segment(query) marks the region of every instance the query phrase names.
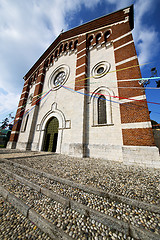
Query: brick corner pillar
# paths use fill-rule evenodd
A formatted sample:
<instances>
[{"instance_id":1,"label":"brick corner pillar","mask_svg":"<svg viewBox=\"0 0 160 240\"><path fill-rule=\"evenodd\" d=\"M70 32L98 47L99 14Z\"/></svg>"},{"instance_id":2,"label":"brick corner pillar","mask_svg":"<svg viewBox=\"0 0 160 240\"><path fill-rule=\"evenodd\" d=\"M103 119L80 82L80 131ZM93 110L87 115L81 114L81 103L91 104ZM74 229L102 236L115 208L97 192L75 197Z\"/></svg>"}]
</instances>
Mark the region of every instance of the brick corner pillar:
<instances>
[{"instance_id":1,"label":"brick corner pillar","mask_svg":"<svg viewBox=\"0 0 160 240\"><path fill-rule=\"evenodd\" d=\"M37 105L39 105L39 102L35 100L38 100L39 99L39 95L42 93L43 85L45 77L45 61L40 65L39 70L39 72L36 80L36 84L33 97L32 102L31 106L32 104L32 106Z\"/></svg>"},{"instance_id":2,"label":"brick corner pillar","mask_svg":"<svg viewBox=\"0 0 160 240\"><path fill-rule=\"evenodd\" d=\"M25 110L25 106L28 98L30 84L30 80L28 78L24 83L24 85L20 99L16 114L12 130L9 141L7 145L7 148L15 149L18 139L20 131L23 115Z\"/></svg>"},{"instance_id":3,"label":"brick corner pillar","mask_svg":"<svg viewBox=\"0 0 160 240\"><path fill-rule=\"evenodd\" d=\"M141 78L141 74L138 60L134 44L130 27L129 22L126 21L118 25L115 25L113 29L113 34L114 38L113 42L115 58L116 71L118 84L118 88L120 104L121 124L122 128L123 144L125 145L140 146L155 146L153 134L150 119L146 98L145 91L142 85L139 84L139 78Z\"/></svg>"},{"instance_id":4,"label":"brick corner pillar","mask_svg":"<svg viewBox=\"0 0 160 240\"><path fill-rule=\"evenodd\" d=\"M85 89L86 84L87 70L87 38L86 34L82 34L84 35L80 35L78 41L77 54L76 71L75 86L75 90L77 91L81 89Z\"/></svg>"},{"instance_id":5,"label":"brick corner pillar","mask_svg":"<svg viewBox=\"0 0 160 240\"><path fill-rule=\"evenodd\" d=\"M27 150L31 150L32 145L33 141L34 134L36 126L38 113L39 109L39 104L40 94L42 93L43 87L45 76L45 62L46 61L42 62L39 68L39 70L38 75L36 80L34 93L31 106L34 107L30 113L30 117L32 118L31 124L29 132L29 135L26 148Z\"/></svg>"}]
</instances>

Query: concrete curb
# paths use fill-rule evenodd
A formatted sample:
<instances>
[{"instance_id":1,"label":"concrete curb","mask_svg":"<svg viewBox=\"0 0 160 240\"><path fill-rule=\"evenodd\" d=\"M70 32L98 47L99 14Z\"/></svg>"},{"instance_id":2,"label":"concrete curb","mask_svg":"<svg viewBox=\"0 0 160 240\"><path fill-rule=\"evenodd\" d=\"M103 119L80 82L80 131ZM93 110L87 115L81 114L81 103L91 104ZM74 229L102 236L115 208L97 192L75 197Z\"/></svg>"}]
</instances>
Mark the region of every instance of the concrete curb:
<instances>
[{"instance_id":1,"label":"concrete curb","mask_svg":"<svg viewBox=\"0 0 160 240\"><path fill-rule=\"evenodd\" d=\"M150 239L154 240L159 240L160 236L156 234L150 232L150 231L136 227L115 218L99 212L88 207L84 205L69 199L65 197L63 197L45 188L40 188L40 192L46 195L47 192L47 196L51 198L56 201L60 202L64 207L69 207L90 218L109 227L132 237L138 240L146 240L146 239L150 240ZM26 184L27 184L28 182L31 187L32 183L22 177L19 177L18 175L11 173L11 172L0 167L2 169L7 172L7 173L12 175L12 177L16 179L18 178L20 182L24 183L24 179ZM40 186L36 186L36 184L33 184L32 188L34 189L35 185L36 187L35 191ZM6 190L5 189L4 194L6 194ZM1 192L1 187L0 189L0 194ZM19 203L20 207L22 206Z\"/></svg>"},{"instance_id":2,"label":"concrete curb","mask_svg":"<svg viewBox=\"0 0 160 240\"><path fill-rule=\"evenodd\" d=\"M26 178L21 177L16 174L13 173L8 170L3 168L0 165L0 169L1 169L9 175L23 184L25 184L31 188L41 193L42 193L47 196L60 203L65 207L69 207L70 204L68 198L66 198L55 193L46 188L41 187L38 185L32 182L25 179Z\"/></svg>"},{"instance_id":3,"label":"concrete curb","mask_svg":"<svg viewBox=\"0 0 160 240\"><path fill-rule=\"evenodd\" d=\"M20 159L31 158L42 156L47 156L52 155L54 154L37 154L33 155L23 156L18 157L19 156L13 157L9 157L6 159L11 160L17 159L17 157L20 158Z\"/></svg>"},{"instance_id":4,"label":"concrete curb","mask_svg":"<svg viewBox=\"0 0 160 240\"><path fill-rule=\"evenodd\" d=\"M86 216L91 218L92 219L109 227L112 229L114 229L127 235L129 234L129 228L128 224L122 221L115 218L102 213L92 209L82 204L76 202L72 200L70 200L70 205L71 209L73 209L81 213L82 214L86 215Z\"/></svg>"},{"instance_id":5,"label":"concrete curb","mask_svg":"<svg viewBox=\"0 0 160 240\"><path fill-rule=\"evenodd\" d=\"M73 240L67 234L60 229L59 229L47 220L45 219L41 216L34 210L19 199L11 193L9 192L0 185L0 195L7 201L11 203L11 205L18 209L23 215L31 221L44 232L50 236L53 240Z\"/></svg>"},{"instance_id":6,"label":"concrete curb","mask_svg":"<svg viewBox=\"0 0 160 240\"><path fill-rule=\"evenodd\" d=\"M35 225L39 227L42 231L48 234L51 238L56 240L59 239L66 240L70 240L73 238L71 238L65 233L60 229L57 229L59 228L55 226L51 223L38 214L35 210L31 209L30 208L28 216L29 220L30 220L35 223Z\"/></svg>"},{"instance_id":7,"label":"concrete curb","mask_svg":"<svg viewBox=\"0 0 160 240\"><path fill-rule=\"evenodd\" d=\"M4 186L0 185L0 194L5 200L9 202L14 206L26 217L28 217L28 212L30 208L29 206L24 203L19 199L11 193L4 188L2 187Z\"/></svg>"},{"instance_id":8,"label":"concrete curb","mask_svg":"<svg viewBox=\"0 0 160 240\"><path fill-rule=\"evenodd\" d=\"M160 235L154 234L149 231L141 229L132 225L130 225L130 234L134 239L139 240L158 240L160 239Z\"/></svg>"},{"instance_id":9,"label":"concrete curb","mask_svg":"<svg viewBox=\"0 0 160 240\"><path fill-rule=\"evenodd\" d=\"M33 169L29 167L16 163L13 162L7 159L0 159L0 161L7 162L8 162L11 164L21 168L35 173L61 183L75 188L79 188L79 189L92 194L99 195L99 196L108 198L113 201L121 202L126 204L129 205L140 208L144 210L150 211L154 213L159 213L160 215L160 207L157 207L159 206L153 204L149 204L144 202L128 198L126 198L126 197L103 191L100 190L93 187L88 187L85 185L78 184L66 179L51 175L51 174L42 171L36 170L38 169Z\"/></svg>"}]
</instances>

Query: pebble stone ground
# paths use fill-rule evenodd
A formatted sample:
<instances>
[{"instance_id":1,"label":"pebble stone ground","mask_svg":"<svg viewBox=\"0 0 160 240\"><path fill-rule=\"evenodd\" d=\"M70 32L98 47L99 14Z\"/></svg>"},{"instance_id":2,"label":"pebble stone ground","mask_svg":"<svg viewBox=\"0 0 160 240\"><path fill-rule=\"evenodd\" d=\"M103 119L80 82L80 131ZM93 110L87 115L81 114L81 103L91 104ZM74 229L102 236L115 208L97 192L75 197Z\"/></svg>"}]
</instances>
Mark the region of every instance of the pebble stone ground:
<instances>
[{"instance_id":1,"label":"pebble stone ground","mask_svg":"<svg viewBox=\"0 0 160 240\"><path fill-rule=\"evenodd\" d=\"M53 175L65 178L78 183L96 187L105 191L110 192L134 199L146 202L152 204L160 205L160 170L150 169L134 166L126 166L121 163L105 161L100 159L91 159L85 158L85 159L69 157L64 155L59 155L55 154L51 155L43 155L43 153L39 157L35 152L33 158L30 158L31 152L9 152L9 155L5 150L0 152L0 158L13 158L12 161L53 174ZM22 223L22 227L24 233L19 239L50 239L45 235L35 226L27 220L26 228L27 230L25 231ZM159 215L155 216L152 214L146 217L148 217L151 224L151 228L155 233L159 233L160 229ZM0 214L3 214L5 219L5 213L6 205L12 209L7 211L13 212L13 208L0 198L1 205L2 209ZM117 234L112 232L111 236L103 239L127 239ZM7 222L9 226L6 225L4 220L2 224L2 229L0 233L8 227L9 230L14 223ZM8 187L9 183L11 189L15 189L9 181L9 177L7 180L2 183ZM129 209L124 214L126 218L132 214L128 206L125 207ZM61 184L55 188L59 189L59 193L63 194L63 187ZM67 197L71 193L73 189L68 189L66 193ZM43 202L51 201L46 198L40 203L43 207ZM60 221L55 219L56 224L61 224ZM88 225L95 225L95 223L90 223L88 218ZM20 196L21 189L20 184L18 193ZM17 238L12 238L9 234L7 239L15 239ZM81 194L77 193L78 198L81 199ZM72 194L73 199L76 198L76 194ZM76 215L76 212L72 213L68 212L68 214ZM25 173L26 177L30 178L29 174ZM17 170L17 174L21 174L20 170ZM59 211L63 211L58 205ZM21 229L21 224L19 224L19 229ZM29 234L25 238L24 234ZM144 219L140 219L139 221L144 221ZM98 239L95 233L95 239ZM45 182L41 182L43 186ZM92 201L88 204L92 205ZM113 204L115 209L117 206ZM101 209L103 213L105 209ZM29 238L33 234L33 238ZM35 179L38 183L38 178ZM109 232L110 230L104 229ZM2 176L5 173L1 173ZM123 208L126 206L120 206ZM12 231L8 231L8 234ZM53 188L54 183L52 183Z\"/></svg>"},{"instance_id":2,"label":"pebble stone ground","mask_svg":"<svg viewBox=\"0 0 160 240\"><path fill-rule=\"evenodd\" d=\"M37 239L46 240L50 240L51 238L44 233L33 223L26 218L15 208L3 199L1 195L0 197L0 239L3 240L11 240L9 239L17 240L21 239L22 240L27 240L25 239L32 240L39 240Z\"/></svg>"},{"instance_id":3,"label":"pebble stone ground","mask_svg":"<svg viewBox=\"0 0 160 240\"><path fill-rule=\"evenodd\" d=\"M64 155L52 154L54 155L37 156L32 159L31 157L21 158L19 157L13 160L16 162L22 164L47 172L56 176L63 177L78 183L96 187L100 189L127 197L143 201L151 204L155 204L160 205L160 170L139 167L137 166L127 166L122 163L98 159L86 158L79 158L69 157ZM8 157L5 153L4 155L0 155L0 157ZM13 153L12 157L15 155Z\"/></svg>"},{"instance_id":4,"label":"pebble stone ground","mask_svg":"<svg viewBox=\"0 0 160 240\"><path fill-rule=\"evenodd\" d=\"M0 163L0 167L3 167L13 173L14 172L20 176L24 177L30 181L37 183L41 186L51 190L61 195L66 196L70 199L74 200L91 208L95 210L99 211L108 215L132 224L138 227L140 226L146 229L154 232L160 235L160 230L158 225L159 221L159 214L152 213L152 212L141 209L137 207L133 207L123 203L119 203L116 201L111 200L94 194L90 194L77 188L74 188L65 184L62 184L42 176L21 168L13 167L12 165L5 163ZM13 182L12 178L10 178L8 174L4 173L0 168L0 176L1 174L0 180L1 184L7 189L14 193L17 197L21 197L23 200L26 195L23 186L20 188L22 184ZM33 203L30 204L33 205Z\"/></svg>"}]
</instances>

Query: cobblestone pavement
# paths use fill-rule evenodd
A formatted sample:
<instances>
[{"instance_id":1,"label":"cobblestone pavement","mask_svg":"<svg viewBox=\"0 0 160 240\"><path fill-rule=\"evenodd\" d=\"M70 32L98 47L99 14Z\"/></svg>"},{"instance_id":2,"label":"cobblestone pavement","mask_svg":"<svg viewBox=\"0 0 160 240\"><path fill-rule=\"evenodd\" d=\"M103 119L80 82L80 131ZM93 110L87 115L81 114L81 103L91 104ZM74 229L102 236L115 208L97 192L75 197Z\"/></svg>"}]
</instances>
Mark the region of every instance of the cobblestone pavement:
<instances>
[{"instance_id":1,"label":"cobblestone pavement","mask_svg":"<svg viewBox=\"0 0 160 240\"><path fill-rule=\"evenodd\" d=\"M87 158L79 158L69 157L64 155L52 154L54 155L37 156L33 159L26 156L26 158L19 158L14 159L15 162L29 166L40 170L45 171L56 176L63 177L78 183L96 187L106 191L110 192L131 198L154 204L160 205L160 170L139 167L137 166L127 166L121 163L117 162L111 162L106 160ZM15 157L17 156L15 153ZM0 156L1 159L1 153Z\"/></svg>"},{"instance_id":2,"label":"cobblestone pavement","mask_svg":"<svg viewBox=\"0 0 160 240\"><path fill-rule=\"evenodd\" d=\"M69 208L64 208L61 204L54 201L50 198L32 189L17 181L2 172L1 173L1 177L0 181L2 185L17 197L22 200L29 206L46 219L51 222L56 226L64 231L68 236L78 240L103 240L107 239L112 240L110 239L117 240L115 239L128 240L134 240L133 238L122 233L116 230L110 228L96 221L86 217L85 215L81 214L76 211ZM26 232L24 232L22 236L26 236ZM7 231L6 236L10 237ZM42 235L38 236L39 237Z\"/></svg>"},{"instance_id":3,"label":"cobblestone pavement","mask_svg":"<svg viewBox=\"0 0 160 240\"><path fill-rule=\"evenodd\" d=\"M152 204L160 205L160 171L136 166L126 166L121 163L105 161L100 159L85 159L70 157L64 155L39 153L35 152L30 156L32 152L17 152L12 149L12 153L0 150L0 158L10 158L11 161L44 171L56 176L71 180L71 181L90 186L120 195ZM35 191L14 180L1 170L0 173L0 181L3 186L25 202L64 231L75 239L93 239L97 240L114 239L134 239L119 232L110 229L103 225L80 214L73 210L65 209L59 204L53 201L49 198ZM70 198L103 213L121 220L125 222L129 221L134 225L139 225L157 234L160 234L160 215L137 208L132 208L131 206L119 203L85 193L76 189L71 188L31 173L6 164L1 162L1 166L11 171L55 192ZM23 230L16 230L20 235L18 239L51 239L44 235L38 229L22 216L21 217L27 221L26 228L22 227ZM2 239L17 239L11 238L13 231L6 231L7 225L3 220L0 235L2 231L9 235L4 235ZM11 209L14 209L0 198L1 207L0 214L3 214L5 219L5 209L8 205ZM11 229L16 221L8 221L8 229ZM31 238L32 232L34 237ZM21 220L23 226L24 221Z\"/></svg>"},{"instance_id":4,"label":"cobblestone pavement","mask_svg":"<svg viewBox=\"0 0 160 240\"><path fill-rule=\"evenodd\" d=\"M158 224L160 219L159 214L152 213L152 212L141 209L137 207L134 207L124 203L122 203L93 194L87 193L77 188L72 187L52 180L46 177L42 177L41 174L34 173L24 169L16 167L6 163L1 163L0 166L8 170L13 173L14 172L20 176L25 176L25 178L41 186L51 190L72 200L76 201L100 212L132 224L138 227L140 226L158 234L160 234L160 229ZM0 168L0 181L3 186L7 189L14 193L17 197L21 197L24 201L25 196L24 191L24 187L20 186L23 185L18 183L13 182L12 178L2 170ZM30 204L33 206L33 203Z\"/></svg>"},{"instance_id":5,"label":"cobblestone pavement","mask_svg":"<svg viewBox=\"0 0 160 240\"><path fill-rule=\"evenodd\" d=\"M0 196L0 239L3 240L9 240L11 239L16 240L20 239L27 240L35 240L39 239L44 240L50 240L50 237L48 236L44 233L33 223L23 216L20 212L7 202Z\"/></svg>"}]
</instances>

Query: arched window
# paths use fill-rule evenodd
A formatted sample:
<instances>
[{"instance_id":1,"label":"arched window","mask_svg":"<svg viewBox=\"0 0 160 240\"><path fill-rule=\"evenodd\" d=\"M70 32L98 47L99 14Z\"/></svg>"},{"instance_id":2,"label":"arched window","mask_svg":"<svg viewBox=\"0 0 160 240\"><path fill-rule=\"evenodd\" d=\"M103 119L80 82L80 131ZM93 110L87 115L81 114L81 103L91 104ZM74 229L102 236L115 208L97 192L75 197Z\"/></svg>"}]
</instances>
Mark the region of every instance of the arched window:
<instances>
[{"instance_id":1,"label":"arched window","mask_svg":"<svg viewBox=\"0 0 160 240\"><path fill-rule=\"evenodd\" d=\"M88 46L89 48L92 44L93 40L93 36L91 35L88 40Z\"/></svg>"},{"instance_id":2,"label":"arched window","mask_svg":"<svg viewBox=\"0 0 160 240\"><path fill-rule=\"evenodd\" d=\"M65 43L64 48L64 52L68 51L67 50L67 47L68 43Z\"/></svg>"},{"instance_id":3,"label":"arched window","mask_svg":"<svg viewBox=\"0 0 160 240\"><path fill-rule=\"evenodd\" d=\"M72 40L69 44L69 50L73 49L72 48L73 43Z\"/></svg>"},{"instance_id":4,"label":"arched window","mask_svg":"<svg viewBox=\"0 0 160 240\"><path fill-rule=\"evenodd\" d=\"M93 121L93 126L95 126L103 124L108 126L113 124L112 117L112 107L111 96L115 95L114 94L114 92L109 89L105 87L101 87L97 89L96 89L92 95L91 98L93 109L93 113L92 117Z\"/></svg>"},{"instance_id":5,"label":"arched window","mask_svg":"<svg viewBox=\"0 0 160 240\"><path fill-rule=\"evenodd\" d=\"M63 43L60 47L59 51L59 55L62 51L63 49Z\"/></svg>"},{"instance_id":6,"label":"arched window","mask_svg":"<svg viewBox=\"0 0 160 240\"><path fill-rule=\"evenodd\" d=\"M100 95L97 102L98 106L98 124L105 124L107 123L106 110L106 99L104 95Z\"/></svg>"},{"instance_id":7,"label":"arched window","mask_svg":"<svg viewBox=\"0 0 160 240\"><path fill-rule=\"evenodd\" d=\"M107 31L104 35L104 41L107 42L110 35L110 31Z\"/></svg>"},{"instance_id":8,"label":"arched window","mask_svg":"<svg viewBox=\"0 0 160 240\"><path fill-rule=\"evenodd\" d=\"M96 44L99 44L101 37L101 33L99 33L98 35L97 33L96 40Z\"/></svg>"},{"instance_id":9,"label":"arched window","mask_svg":"<svg viewBox=\"0 0 160 240\"><path fill-rule=\"evenodd\" d=\"M78 41L77 39L74 43L74 50L76 50L78 45Z\"/></svg>"}]
</instances>

